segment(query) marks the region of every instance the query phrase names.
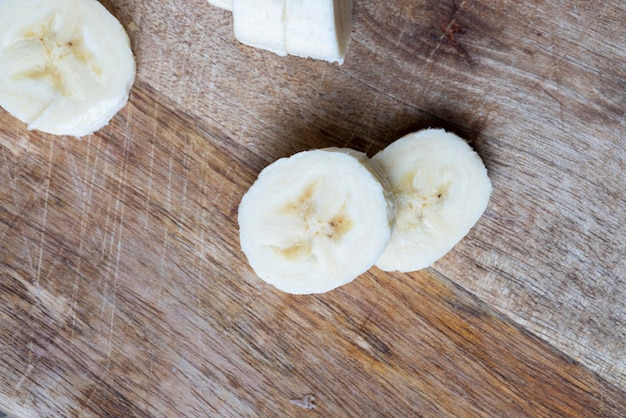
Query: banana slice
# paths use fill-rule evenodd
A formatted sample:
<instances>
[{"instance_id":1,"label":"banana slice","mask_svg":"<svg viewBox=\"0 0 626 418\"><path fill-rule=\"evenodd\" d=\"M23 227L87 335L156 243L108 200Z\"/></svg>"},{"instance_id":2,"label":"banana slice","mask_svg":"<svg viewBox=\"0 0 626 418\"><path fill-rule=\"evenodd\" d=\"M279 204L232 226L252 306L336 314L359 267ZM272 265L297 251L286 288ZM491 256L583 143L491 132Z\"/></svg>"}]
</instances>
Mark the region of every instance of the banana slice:
<instances>
[{"instance_id":1,"label":"banana slice","mask_svg":"<svg viewBox=\"0 0 626 418\"><path fill-rule=\"evenodd\" d=\"M0 0L0 97L0 106L28 125L28 129L36 129L47 133L80 137L91 133L106 125L115 114L126 104L135 76L135 63L127 34L119 22L96 0Z\"/></svg>"},{"instance_id":2,"label":"banana slice","mask_svg":"<svg viewBox=\"0 0 626 418\"><path fill-rule=\"evenodd\" d=\"M296 294L324 293L349 282L372 267L382 253L391 235L395 210L392 194L386 191L380 169L370 162L364 154L349 150L330 148L321 150L305 151L277 161L264 169L240 202L238 217L242 249L255 273L266 282L285 292Z\"/></svg>"},{"instance_id":3,"label":"banana slice","mask_svg":"<svg viewBox=\"0 0 626 418\"><path fill-rule=\"evenodd\" d=\"M457 136L443 130L429 129L408 135L396 141L374 156L373 160L383 167L392 185L397 204L396 228L388 245L376 266L383 270L405 272L418 270L429 266L450 251L469 231L483 214L489 201L492 187L483 162L467 143Z\"/></svg>"},{"instance_id":4,"label":"banana slice","mask_svg":"<svg viewBox=\"0 0 626 418\"><path fill-rule=\"evenodd\" d=\"M318 59L342 64L348 47L352 25L353 0L233 0L232 6L235 37L244 44L273 52L281 56L289 54L302 57ZM228 0L211 0L220 3Z\"/></svg>"}]
</instances>

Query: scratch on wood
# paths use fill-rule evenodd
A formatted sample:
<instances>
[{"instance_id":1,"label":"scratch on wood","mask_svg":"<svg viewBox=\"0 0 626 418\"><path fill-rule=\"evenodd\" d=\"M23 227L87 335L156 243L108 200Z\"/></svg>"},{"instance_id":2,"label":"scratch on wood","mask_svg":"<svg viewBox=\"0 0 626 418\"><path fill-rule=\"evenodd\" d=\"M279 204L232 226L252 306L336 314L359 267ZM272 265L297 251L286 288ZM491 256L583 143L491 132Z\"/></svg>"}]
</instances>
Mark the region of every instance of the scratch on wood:
<instances>
[{"instance_id":1,"label":"scratch on wood","mask_svg":"<svg viewBox=\"0 0 626 418\"><path fill-rule=\"evenodd\" d=\"M39 252L37 269L35 281L35 286L39 289L40 284L39 283L41 272L43 260L43 255L45 240L46 226L47 222L48 206L48 201L49 199L53 160L54 145L54 141L50 141L50 150L48 158L48 169L46 181L46 186L44 202L44 210L42 222L42 226L40 242L39 247Z\"/></svg>"},{"instance_id":2,"label":"scratch on wood","mask_svg":"<svg viewBox=\"0 0 626 418\"><path fill-rule=\"evenodd\" d=\"M380 303L384 298L386 294L386 292L376 299L376 301L368 311L363 321L359 326L359 331L363 331L364 330L366 325L370 320L372 316L378 307Z\"/></svg>"},{"instance_id":3,"label":"scratch on wood","mask_svg":"<svg viewBox=\"0 0 626 418\"><path fill-rule=\"evenodd\" d=\"M99 319L102 321L105 315L105 309L107 304L106 291L108 288L108 286L106 282L105 282L103 291L102 292L102 304L101 306Z\"/></svg>"},{"instance_id":4,"label":"scratch on wood","mask_svg":"<svg viewBox=\"0 0 626 418\"><path fill-rule=\"evenodd\" d=\"M618 128L624 124L624 121L626 121L626 113L625 111L616 123L616 128Z\"/></svg>"},{"instance_id":5,"label":"scratch on wood","mask_svg":"<svg viewBox=\"0 0 626 418\"><path fill-rule=\"evenodd\" d=\"M91 168L91 178L88 183L88 187L89 193L87 200L88 202L92 202L93 198L93 192L96 180L96 175L101 172L98 169L99 156L100 154L101 140L98 136L98 141L97 143L95 153L94 151L95 157L93 163L90 163L89 158L87 158L87 163ZM109 202L107 202L107 225L102 229L98 228L90 232L96 232L102 243L101 256L105 257L104 256L105 245L107 232L108 222L108 212Z\"/></svg>"},{"instance_id":6,"label":"scratch on wood","mask_svg":"<svg viewBox=\"0 0 626 418\"><path fill-rule=\"evenodd\" d=\"M107 349L105 369L101 376L106 375L110 369L110 365L112 354L112 350L113 332L115 317L116 310L115 301L115 296L114 296L112 304L111 312L111 316L109 326L108 342Z\"/></svg>"},{"instance_id":7,"label":"scratch on wood","mask_svg":"<svg viewBox=\"0 0 626 418\"><path fill-rule=\"evenodd\" d=\"M200 257L193 257L194 262L194 266L197 270L199 278L205 274L201 264L206 252L205 234L207 225L209 224L209 220L205 215L208 202L208 188L209 180L204 176L202 183L202 203L199 208L201 212L199 217L202 221L199 240L200 253ZM196 296L200 292L194 292L193 297L194 305L198 307L198 311L201 312L204 308L202 301ZM196 333L197 341L197 346L201 348L204 352L206 348L206 344L202 344L202 333ZM216 262L208 264L212 270L213 277L218 277ZM201 323L202 317L198 315L196 317L198 330L202 329ZM194 280L194 285L199 286L197 281Z\"/></svg>"},{"instance_id":8,"label":"scratch on wood","mask_svg":"<svg viewBox=\"0 0 626 418\"><path fill-rule=\"evenodd\" d=\"M370 123L364 123L369 116L375 113L381 96L386 97L390 97L386 92L389 84L393 78L388 77L383 86L376 88L372 88L376 94L369 111L363 113L358 123L368 126L367 136L370 136L372 128ZM343 146L345 148L349 147L350 143L356 138L356 134L354 131L347 140ZM369 153L374 144L372 141L368 141L368 145L366 151L364 152Z\"/></svg>"},{"instance_id":9,"label":"scratch on wood","mask_svg":"<svg viewBox=\"0 0 626 418\"><path fill-rule=\"evenodd\" d=\"M188 180L188 174L189 170L188 166L189 158L188 142L185 148L186 148L184 152L183 168L184 172L183 183L182 199L181 204L181 217L178 231L182 236L183 231L183 227L186 220L185 217L185 209L187 196Z\"/></svg>"},{"instance_id":10,"label":"scratch on wood","mask_svg":"<svg viewBox=\"0 0 626 418\"><path fill-rule=\"evenodd\" d=\"M54 259L52 263L48 269L47 273L45 277L45 281L48 281L56 269L63 259L62 257L54 257ZM73 235L74 233L74 227L68 231L68 234Z\"/></svg>"},{"instance_id":11,"label":"scratch on wood","mask_svg":"<svg viewBox=\"0 0 626 418\"><path fill-rule=\"evenodd\" d=\"M115 211L117 215L119 211L117 246L116 261L114 273L112 304L112 310L109 330L106 371L108 371L111 359L113 331L117 307L116 302L118 286L119 286L119 271L122 243L124 224L125 198L126 194L128 170L128 162L129 148L128 139L130 135L130 131L124 136L123 151L123 159L122 178L119 193L122 195L117 199Z\"/></svg>"},{"instance_id":12,"label":"scratch on wood","mask_svg":"<svg viewBox=\"0 0 626 418\"><path fill-rule=\"evenodd\" d=\"M554 75L557 89L557 93L562 97L561 88L561 80L559 68L560 65L569 53L569 51L560 57L557 62L554 66L553 72L552 74ZM564 114L564 107L562 101L550 96L558 102L559 106L561 126L562 130L565 131Z\"/></svg>"},{"instance_id":13,"label":"scratch on wood","mask_svg":"<svg viewBox=\"0 0 626 418\"><path fill-rule=\"evenodd\" d=\"M131 106L126 106L126 115L125 134L125 138L129 137L132 130L131 123L132 117Z\"/></svg>"},{"instance_id":14,"label":"scratch on wood","mask_svg":"<svg viewBox=\"0 0 626 418\"><path fill-rule=\"evenodd\" d=\"M150 357L149 364L149 372L148 374L150 383L148 391L150 398L154 397L158 390L159 389L155 387L158 383L158 378L154 370L155 356L154 350L151 349L149 352Z\"/></svg>"},{"instance_id":15,"label":"scratch on wood","mask_svg":"<svg viewBox=\"0 0 626 418\"><path fill-rule=\"evenodd\" d=\"M457 21L458 15L462 9L463 9L467 2L467 0L464 0L456 9L453 16L451 21L444 28L444 32L440 37L439 41L433 50L429 55L426 61L427 66L431 62L433 57L443 44L445 40L449 35L451 33L452 29L455 25L458 25Z\"/></svg>"},{"instance_id":16,"label":"scratch on wood","mask_svg":"<svg viewBox=\"0 0 626 418\"><path fill-rule=\"evenodd\" d=\"M404 37L410 25L410 21L407 19L402 19L404 20L404 24L400 30L399 29L398 34L394 41L395 45L393 46L403 48L405 45L406 39L405 41ZM400 15L401 16L409 13L411 13L406 11L404 7L400 10L399 16Z\"/></svg>"},{"instance_id":17,"label":"scratch on wood","mask_svg":"<svg viewBox=\"0 0 626 418\"><path fill-rule=\"evenodd\" d=\"M169 241L169 234L166 227L163 227L164 233L164 238L160 256L158 279L157 296L160 301L161 293L162 295L163 284L165 272L166 260L167 248Z\"/></svg>"},{"instance_id":18,"label":"scratch on wood","mask_svg":"<svg viewBox=\"0 0 626 418\"><path fill-rule=\"evenodd\" d=\"M267 287L263 284L261 288L257 290L255 294L246 301L243 305L242 309L236 314L233 317L228 323L219 337L222 338L236 323L250 308L257 299L263 294Z\"/></svg>"},{"instance_id":19,"label":"scratch on wood","mask_svg":"<svg viewBox=\"0 0 626 418\"><path fill-rule=\"evenodd\" d=\"M167 248L169 241L169 234L167 226L163 225L164 238L160 256L159 268L158 277L158 281L157 296L160 298L162 292L165 268L166 264L166 260ZM173 162L174 162L173 151L170 147L170 156L168 168L167 195L166 203L166 207L168 214L171 214L171 206L172 184Z\"/></svg>"},{"instance_id":20,"label":"scratch on wood","mask_svg":"<svg viewBox=\"0 0 626 418\"><path fill-rule=\"evenodd\" d=\"M152 193L153 181L154 169L155 153L155 149L157 130L159 118L158 116L159 110L159 104L155 102L154 110L152 131L150 141L151 145L150 152L150 162L148 180L148 189L145 208L146 213L145 222L144 224L146 229L148 229L148 221L150 210L151 197Z\"/></svg>"},{"instance_id":21,"label":"scratch on wood","mask_svg":"<svg viewBox=\"0 0 626 418\"><path fill-rule=\"evenodd\" d=\"M126 185L128 173L128 163L129 145L128 145L130 133L128 133L124 136L123 151L123 158L122 177L119 182L120 186L119 188L113 215L117 221L117 231L113 230L109 250L109 254L113 254L114 246L116 249L116 257L114 274L112 286L112 293L111 302L107 304L106 297L106 290L109 284L105 283L105 288L102 293L103 297L100 315L100 319L104 319L105 308L108 304L111 308L106 351L106 361L104 366L104 370L101 374L100 381L109 373L112 359L113 341L113 333L115 322L117 308L116 301L119 284L119 270L121 255L124 221L124 213L125 205L123 204L126 193ZM98 390L99 384L95 384L92 390L83 403L79 416L87 408L95 392ZM107 210L105 233L108 227L110 217L110 199ZM106 244L102 247L106 252Z\"/></svg>"},{"instance_id":22,"label":"scratch on wood","mask_svg":"<svg viewBox=\"0 0 626 418\"><path fill-rule=\"evenodd\" d=\"M88 184L89 191L89 195L87 201L90 202L92 201L93 192L95 181L96 174L100 171L97 170L99 156L100 152L101 139L102 138L98 137L98 141L96 147L94 160L93 164L89 164L90 154L91 135L88 139L89 143L87 157L87 164L91 166L92 172L91 180Z\"/></svg>"},{"instance_id":23,"label":"scratch on wood","mask_svg":"<svg viewBox=\"0 0 626 418\"><path fill-rule=\"evenodd\" d=\"M150 162L148 180L148 188L146 200L145 207L146 214L149 214L150 210L151 199L153 183L154 158L155 150L155 140L152 140L150 150ZM144 225L148 229L148 216L146 216ZM156 119L155 122L156 125Z\"/></svg>"},{"instance_id":24,"label":"scratch on wood","mask_svg":"<svg viewBox=\"0 0 626 418\"><path fill-rule=\"evenodd\" d=\"M465 57L469 59L469 56L465 49L459 44L457 40L456 35L465 33L465 29L457 22L453 22L453 23L447 26L442 23L441 28L450 45L456 50L458 54Z\"/></svg>"},{"instance_id":25,"label":"scratch on wood","mask_svg":"<svg viewBox=\"0 0 626 418\"><path fill-rule=\"evenodd\" d=\"M568 51L558 57L552 67L549 73L539 78L539 80L534 84L533 89L538 87L551 98L559 104L560 112L560 116L561 128L564 132L565 129L563 105L562 101L552 94L543 86L544 80L550 80L555 79L557 92L561 96L560 85L560 78L558 75L558 68L562 62L567 56L570 52Z\"/></svg>"},{"instance_id":26,"label":"scratch on wood","mask_svg":"<svg viewBox=\"0 0 626 418\"><path fill-rule=\"evenodd\" d=\"M46 195L45 199L42 232L42 237L40 243L39 263L35 275L35 279L38 284L41 278L42 250L44 246L44 237L47 220L47 208L49 191L50 185L51 171L49 166L48 173L48 178L46 182ZM29 241L32 241L27 235L27 231L23 231L22 236L24 243L25 253L29 260L29 264L31 271L35 271L34 265L30 251ZM63 259L56 257L46 276L47 281L56 267ZM74 230L74 225L70 231L70 235Z\"/></svg>"},{"instance_id":27,"label":"scratch on wood","mask_svg":"<svg viewBox=\"0 0 626 418\"><path fill-rule=\"evenodd\" d=\"M219 210L219 203L221 195L224 189L224 187L226 187L228 183L224 181L222 182L221 182L212 202L215 210ZM229 166L225 174L224 178L229 178L233 168L232 166Z\"/></svg>"},{"instance_id":28,"label":"scratch on wood","mask_svg":"<svg viewBox=\"0 0 626 418\"><path fill-rule=\"evenodd\" d=\"M107 206L104 225L103 230L102 228L103 233L102 240L101 255L103 259L107 259L107 246L108 234L110 219L111 199L108 195L107 202Z\"/></svg>"},{"instance_id":29,"label":"scratch on wood","mask_svg":"<svg viewBox=\"0 0 626 418\"><path fill-rule=\"evenodd\" d=\"M350 135L346 141L342 146L342 148L348 148L350 144L354 139L356 136L356 134L354 132L350 134Z\"/></svg>"},{"instance_id":30,"label":"scratch on wood","mask_svg":"<svg viewBox=\"0 0 626 418\"><path fill-rule=\"evenodd\" d=\"M8 272L11 277L22 285L28 291L41 307L46 316L50 317L58 321L59 323L64 321L67 315L68 307L65 297L59 294L54 294L45 289L38 289L15 270L9 268ZM31 313L34 307L33 304L31 307Z\"/></svg>"},{"instance_id":31,"label":"scratch on wood","mask_svg":"<svg viewBox=\"0 0 626 418\"><path fill-rule=\"evenodd\" d=\"M7 225L9 225L14 226L18 220L22 215L18 213L13 216L7 223ZM0 241L3 241L7 233L7 232L12 229L8 226L3 229L1 236L0 234ZM29 253L30 267L32 271L34 271L34 267L32 261L32 259ZM25 237L23 241L26 241Z\"/></svg>"},{"instance_id":32,"label":"scratch on wood","mask_svg":"<svg viewBox=\"0 0 626 418\"><path fill-rule=\"evenodd\" d=\"M85 181L88 183L84 189L79 234L79 242L77 266L77 273L73 286L71 306L72 314L72 320L70 340L73 340L76 327L76 316L77 298L79 290L79 279L82 274L82 263L84 255L83 242L85 241L87 209L89 200L93 189L93 178L90 186L89 183L87 169L85 171ZM89 167L91 147L91 141L92 135L88 135L87 139L86 154L86 162L85 166Z\"/></svg>"},{"instance_id":33,"label":"scratch on wood","mask_svg":"<svg viewBox=\"0 0 626 418\"><path fill-rule=\"evenodd\" d=\"M171 204L172 186L172 182L173 166L174 158L173 154L174 150L173 149L173 144L170 148L170 155L168 169L167 193L167 197L166 206L168 213L171 213Z\"/></svg>"},{"instance_id":34,"label":"scratch on wood","mask_svg":"<svg viewBox=\"0 0 626 418\"><path fill-rule=\"evenodd\" d=\"M14 176L12 175L11 170L11 164L9 163L9 159L7 155L7 149L3 147L2 149L5 162L4 166L5 165L9 180L9 181L11 185L13 202L17 208L18 203L17 196L17 184Z\"/></svg>"},{"instance_id":35,"label":"scratch on wood","mask_svg":"<svg viewBox=\"0 0 626 418\"><path fill-rule=\"evenodd\" d=\"M322 72L319 77L319 81L317 87L317 95L316 99L318 99L322 94L322 88L326 75L327 77L328 69L331 67L325 66L324 66Z\"/></svg>"},{"instance_id":36,"label":"scratch on wood","mask_svg":"<svg viewBox=\"0 0 626 418\"><path fill-rule=\"evenodd\" d=\"M551 93L544 87L542 85L542 90L551 98L559 104L560 114L561 129L565 132L564 117L563 108L563 104L561 100ZM557 93L560 94L559 88L557 85Z\"/></svg>"},{"instance_id":37,"label":"scratch on wood","mask_svg":"<svg viewBox=\"0 0 626 418\"><path fill-rule=\"evenodd\" d=\"M19 380L16 385L15 388L16 391L20 391L25 381L30 375L34 369L34 365L30 363L30 360L29 363L25 372ZM31 353L32 355L32 350Z\"/></svg>"},{"instance_id":38,"label":"scratch on wood","mask_svg":"<svg viewBox=\"0 0 626 418\"><path fill-rule=\"evenodd\" d=\"M420 111L418 110L422 110L414 103L410 102L410 101L400 97L396 97L396 96L388 92L387 90L374 85L366 81L359 77L355 74L340 67L338 67L337 70L343 73L352 79L365 86L373 91L382 95L405 106L410 109ZM411 73L413 74L418 69L414 68ZM392 81L390 77L388 81Z\"/></svg>"},{"instance_id":39,"label":"scratch on wood","mask_svg":"<svg viewBox=\"0 0 626 418\"><path fill-rule=\"evenodd\" d=\"M25 254L28 259L29 267L34 277L36 275L35 266L35 265L31 251L30 247L30 243L31 239L28 236L26 231L22 231L22 234L21 239L22 239L25 251Z\"/></svg>"},{"instance_id":40,"label":"scratch on wood","mask_svg":"<svg viewBox=\"0 0 626 418\"><path fill-rule=\"evenodd\" d=\"M73 286L71 304L72 319L71 324L71 328L70 341L73 341L76 328L76 322L77 300L79 289L79 282L80 270L78 276L77 274Z\"/></svg>"},{"instance_id":41,"label":"scratch on wood","mask_svg":"<svg viewBox=\"0 0 626 418\"><path fill-rule=\"evenodd\" d=\"M381 95L377 94L372 102L371 110L363 115L361 123L365 122L366 115L371 115L375 114L378 107L379 100ZM364 123L365 126L367 126L367 131L366 133L368 138L371 138L372 128L372 123ZM368 155L375 143L374 141L368 141L367 148L364 150ZM390 78L389 77L383 89L383 95L389 82Z\"/></svg>"},{"instance_id":42,"label":"scratch on wood","mask_svg":"<svg viewBox=\"0 0 626 418\"><path fill-rule=\"evenodd\" d=\"M66 158L69 162L68 166L71 174L71 179L74 186L82 196L83 202L82 201L84 207L84 200L87 193L87 189L84 184L79 172L78 165L74 154L70 149L64 148Z\"/></svg>"}]
</instances>

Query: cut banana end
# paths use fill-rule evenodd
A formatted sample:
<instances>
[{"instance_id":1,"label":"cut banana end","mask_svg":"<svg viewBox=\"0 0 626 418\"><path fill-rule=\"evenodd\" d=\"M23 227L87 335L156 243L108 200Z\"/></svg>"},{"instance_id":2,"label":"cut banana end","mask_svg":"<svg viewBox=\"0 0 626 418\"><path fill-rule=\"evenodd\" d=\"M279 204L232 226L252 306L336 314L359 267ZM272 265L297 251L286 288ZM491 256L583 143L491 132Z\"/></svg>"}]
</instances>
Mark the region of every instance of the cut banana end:
<instances>
[{"instance_id":1,"label":"cut banana end","mask_svg":"<svg viewBox=\"0 0 626 418\"><path fill-rule=\"evenodd\" d=\"M103 127L126 104L135 76L135 63L127 34L119 22L97 0L0 0L0 106L19 119L28 124L28 128L58 135L85 136Z\"/></svg>"},{"instance_id":2,"label":"cut banana end","mask_svg":"<svg viewBox=\"0 0 626 418\"><path fill-rule=\"evenodd\" d=\"M255 273L262 279L282 291L294 294L306 294L327 292L351 281L374 265L382 253L391 235L395 210L394 202L381 183L380 172L363 154L355 151L332 148L298 153L289 158L280 159L263 170L256 181L244 196L240 205L238 217L242 249Z\"/></svg>"},{"instance_id":3,"label":"cut banana end","mask_svg":"<svg viewBox=\"0 0 626 418\"><path fill-rule=\"evenodd\" d=\"M281 56L288 54L342 64L348 47L352 26L353 0L233 0L232 6L235 37L244 44L273 52Z\"/></svg>"},{"instance_id":4,"label":"cut banana end","mask_svg":"<svg viewBox=\"0 0 626 418\"><path fill-rule=\"evenodd\" d=\"M280 56L287 55L286 46L285 33L286 17L285 0L233 0L233 20L235 37L242 43L246 45L270 51Z\"/></svg>"},{"instance_id":5,"label":"cut banana end","mask_svg":"<svg viewBox=\"0 0 626 418\"><path fill-rule=\"evenodd\" d=\"M233 9L233 0L208 0L209 4L213 4L211 5L230 11L234 10Z\"/></svg>"},{"instance_id":6,"label":"cut banana end","mask_svg":"<svg viewBox=\"0 0 626 418\"><path fill-rule=\"evenodd\" d=\"M492 187L483 162L467 143L457 136L443 130L429 129L408 135L396 141L374 156L373 160L383 167L392 185L397 205L396 226L388 246L376 264L381 270L407 272L426 268L449 252L469 231L485 211L490 198Z\"/></svg>"},{"instance_id":7,"label":"cut banana end","mask_svg":"<svg viewBox=\"0 0 626 418\"><path fill-rule=\"evenodd\" d=\"M306 58L313 58L342 64L348 47L352 25L352 12L353 4L352 0L286 0L286 50L288 54Z\"/></svg>"}]
</instances>

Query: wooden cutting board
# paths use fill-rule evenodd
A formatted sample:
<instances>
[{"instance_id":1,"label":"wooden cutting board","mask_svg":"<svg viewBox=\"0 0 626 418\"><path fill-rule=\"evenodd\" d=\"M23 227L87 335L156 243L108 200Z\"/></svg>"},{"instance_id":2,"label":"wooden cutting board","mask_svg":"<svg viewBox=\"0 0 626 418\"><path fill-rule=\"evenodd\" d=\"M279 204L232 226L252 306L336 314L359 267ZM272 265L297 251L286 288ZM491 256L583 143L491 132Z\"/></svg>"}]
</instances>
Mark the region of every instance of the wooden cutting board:
<instances>
[{"instance_id":1,"label":"wooden cutting board","mask_svg":"<svg viewBox=\"0 0 626 418\"><path fill-rule=\"evenodd\" d=\"M0 408L14 417L388 416L595 416L618 417L626 412L626 6L623 1L433 1L429 0L355 1L352 42L344 65L274 55L240 45L232 35L232 16L201 1L108 0L103 3L128 29L139 70L129 103L102 131L80 140L31 132L2 110L0 114ZM409 274L385 273L374 268L350 284L321 296L291 296L267 286L253 274L240 250L236 220L238 203L261 169L274 160L312 147L347 146L372 155L403 134L429 126L449 129L468 139L487 164L495 191L484 217L454 250L428 270Z\"/></svg>"}]
</instances>

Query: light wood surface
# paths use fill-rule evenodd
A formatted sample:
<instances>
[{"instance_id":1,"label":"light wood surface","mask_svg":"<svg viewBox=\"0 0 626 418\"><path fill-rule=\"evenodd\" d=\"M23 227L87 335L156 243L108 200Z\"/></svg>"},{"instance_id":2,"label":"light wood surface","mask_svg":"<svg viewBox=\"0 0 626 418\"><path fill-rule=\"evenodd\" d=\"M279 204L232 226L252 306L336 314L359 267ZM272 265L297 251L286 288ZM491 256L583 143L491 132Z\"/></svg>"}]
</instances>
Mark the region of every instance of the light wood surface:
<instances>
[{"instance_id":1,"label":"light wood surface","mask_svg":"<svg viewBox=\"0 0 626 418\"><path fill-rule=\"evenodd\" d=\"M13 417L56 416L190 416L623 416L626 409L626 56L626 4L622 1L419 1L355 2L352 42L343 66L291 57L282 58L238 44L232 35L232 16L201 1L115 0L102 2L127 27L139 67L130 102L105 129L80 141L32 132L0 109L0 408ZM290 296L265 285L251 272L239 247L236 217L239 200L264 166L281 157L315 147L348 146L372 155L405 133L428 126L448 128L469 140L485 161L495 189L489 208L476 227L452 252L426 271L408 274L383 273L375 268L348 285L322 296ZM313 394L316 408L308 411L290 402Z\"/></svg>"}]
</instances>

